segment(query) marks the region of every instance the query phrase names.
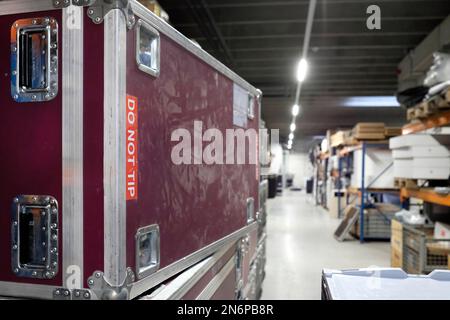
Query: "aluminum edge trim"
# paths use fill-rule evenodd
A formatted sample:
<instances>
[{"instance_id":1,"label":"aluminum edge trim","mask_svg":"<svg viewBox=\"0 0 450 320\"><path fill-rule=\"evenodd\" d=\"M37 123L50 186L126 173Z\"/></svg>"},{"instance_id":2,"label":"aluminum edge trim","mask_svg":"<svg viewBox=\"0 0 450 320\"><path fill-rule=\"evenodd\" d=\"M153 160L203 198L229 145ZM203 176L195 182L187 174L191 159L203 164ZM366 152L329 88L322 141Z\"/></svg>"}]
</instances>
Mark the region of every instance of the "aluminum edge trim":
<instances>
[{"instance_id":1,"label":"aluminum edge trim","mask_svg":"<svg viewBox=\"0 0 450 320\"><path fill-rule=\"evenodd\" d=\"M49 299L53 299L53 290L58 288L54 286L31 284L27 283L5 282L0 282L0 295L6 297L11 297L12 299L21 298L26 298Z\"/></svg>"},{"instance_id":2,"label":"aluminum edge trim","mask_svg":"<svg viewBox=\"0 0 450 320\"><path fill-rule=\"evenodd\" d=\"M197 300L210 300L212 296L216 293L220 286L236 266L235 262L236 256L234 255L227 263L211 281L199 295L196 299Z\"/></svg>"},{"instance_id":3,"label":"aluminum edge trim","mask_svg":"<svg viewBox=\"0 0 450 320\"><path fill-rule=\"evenodd\" d=\"M184 272L172 282L166 288L152 299L159 300L178 300L188 293L191 288L219 261L232 247L234 243L231 243L226 246L205 260L203 260ZM182 277L187 278L184 282L178 285L177 287L171 286L171 284Z\"/></svg>"},{"instance_id":4,"label":"aluminum edge trim","mask_svg":"<svg viewBox=\"0 0 450 320\"><path fill-rule=\"evenodd\" d=\"M125 190L126 160L126 128L125 124L126 108L126 34L127 30L125 17L120 9L114 9L107 14L104 21L104 78L105 82L104 91L104 199L104 279L112 286L119 286L123 284L127 275L126 266L126 194Z\"/></svg>"},{"instance_id":5,"label":"aluminum edge trim","mask_svg":"<svg viewBox=\"0 0 450 320\"><path fill-rule=\"evenodd\" d=\"M54 8L53 4L51 0L4 0L0 2L0 16L7 15L25 13L42 11L55 10L61 10Z\"/></svg>"},{"instance_id":6,"label":"aluminum edge trim","mask_svg":"<svg viewBox=\"0 0 450 320\"><path fill-rule=\"evenodd\" d=\"M181 259L145 278L136 282L131 286L130 297L132 299L136 297L167 279L186 269L214 253L222 247L235 241L243 237L258 227L258 222L254 222L213 243Z\"/></svg>"},{"instance_id":7,"label":"aluminum edge trim","mask_svg":"<svg viewBox=\"0 0 450 320\"><path fill-rule=\"evenodd\" d=\"M166 286L162 285L162 289L157 292L150 300L180 300L192 287L199 279L202 275L206 273L208 269L214 265L213 261L213 257L209 257L196 264L183 272Z\"/></svg>"},{"instance_id":8,"label":"aluminum edge trim","mask_svg":"<svg viewBox=\"0 0 450 320\"><path fill-rule=\"evenodd\" d=\"M63 130L62 134L63 172L63 195L62 208L63 216L62 220L63 240L62 262L63 286L79 289L83 287L83 257L84 253L83 248L83 31L83 7L70 7L63 10L62 35L62 68L63 72L62 83L62 98ZM70 284L65 282L72 276L73 272L79 273L79 281Z\"/></svg>"},{"instance_id":9,"label":"aluminum edge trim","mask_svg":"<svg viewBox=\"0 0 450 320\"><path fill-rule=\"evenodd\" d=\"M254 87L204 50L198 47L190 40L164 21L155 15L149 10L135 0L130 0L133 12L140 18L149 23L159 31L196 56L215 69L220 72L252 94L257 95L259 91Z\"/></svg>"}]
</instances>

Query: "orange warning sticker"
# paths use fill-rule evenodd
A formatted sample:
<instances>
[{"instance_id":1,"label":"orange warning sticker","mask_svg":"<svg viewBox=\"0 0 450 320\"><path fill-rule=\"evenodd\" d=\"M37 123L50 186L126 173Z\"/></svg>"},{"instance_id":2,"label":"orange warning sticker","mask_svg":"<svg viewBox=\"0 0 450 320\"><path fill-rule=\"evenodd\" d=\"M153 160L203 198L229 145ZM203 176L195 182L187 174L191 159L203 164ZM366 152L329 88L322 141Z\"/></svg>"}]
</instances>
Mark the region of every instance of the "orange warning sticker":
<instances>
[{"instance_id":1,"label":"orange warning sticker","mask_svg":"<svg viewBox=\"0 0 450 320\"><path fill-rule=\"evenodd\" d=\"M127 95L126 122L126 200L138 200L138 101L136 97L131 96Z\"/></svg>"}]
</instances>

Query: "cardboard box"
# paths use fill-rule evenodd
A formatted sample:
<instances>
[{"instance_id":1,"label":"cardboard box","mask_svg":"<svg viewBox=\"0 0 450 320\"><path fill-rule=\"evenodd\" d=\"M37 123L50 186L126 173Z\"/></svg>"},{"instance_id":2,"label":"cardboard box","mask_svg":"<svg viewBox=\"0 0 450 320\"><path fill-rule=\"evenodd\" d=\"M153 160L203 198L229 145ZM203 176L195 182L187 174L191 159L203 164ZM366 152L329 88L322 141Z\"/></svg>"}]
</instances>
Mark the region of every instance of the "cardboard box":
<instances>
[{"instance_id":1,"label":"cardboard box","mask_svg":"<svg viewBox=\"0 0 450 320\"><path fill-rule=\"evenodd\" d=\"M385 124L383 123L358 123L353 129L352 135L357 139L360 140L381 140L385 139Z\"/></svg>"},{"instance_id":2,"label":"cardboard box","mask_svg":"<svg viewBox=\"0 0 450 320\"><path fill-rule=\"evenodd\" d=\"M391 267L398 268L402 268L403 266L403 262L402 251L401 251L391 248Z\"/></svg>"},{"instance_id":3,"label":"cardboard box","mask_svg":"<svg viewBox=\"0 0 450 320\"><path fill-rule=\"evenodd\" d=\"M403 256L403 227L402 223L392 218L391 223L391 267L395 267L402 268Z\"/></svg>"},{"instance_id":4,"label":"cardboard box","mask_svg":"<svg viewBox=\"0 0 450 320\"><path fill-rule=\"evenodd\" d=\"M346 145L347 138L348 139L351 135L351 131L349 130L342 130L337 132L331 136L331 147L336 147Z\"/></svg>"},{"instance_id":5,"label":"cardboard box","mask_svg":"<svg viewBox=\"0 0 450 320\"><path fill-rule=\"evenodd\" d=\"M385 130L385 136L388 137L393 137L397 136L402 135L402 128L398 127L386 127Z\"/></svg>"},{"instance_id":6,"label":"cardboard box","mask_svg":"<svg viewBox=\"0 0 450 320\"><path fill-rule=\"evenodd\" d=\"M138 2L139 2L151 11L156 15L161 18L167 22L169 21L169 17L166 11L162 9L162 8L158 2L159 1L153 0L138 0Z\"/></svg>"}]
</instances>

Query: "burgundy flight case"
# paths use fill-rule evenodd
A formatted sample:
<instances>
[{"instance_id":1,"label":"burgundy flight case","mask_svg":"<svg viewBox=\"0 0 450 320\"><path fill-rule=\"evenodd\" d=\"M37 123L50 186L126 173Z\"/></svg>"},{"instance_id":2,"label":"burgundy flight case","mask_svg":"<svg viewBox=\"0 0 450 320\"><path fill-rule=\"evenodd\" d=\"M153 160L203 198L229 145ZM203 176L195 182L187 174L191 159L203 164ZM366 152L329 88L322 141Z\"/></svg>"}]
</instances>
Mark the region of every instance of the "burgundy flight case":
<instances>
[{"instance_id":1,"label":"burgundy flight case","mask_svg":"<svg viewBox=\"0 0 450 320\"><path fill-rule=\"evenodd\" d=\"M133 299L219 251L257 231L257 215L259 199L259 164L174 164L170 155L176 142L171 141L171 133L182 127L194 134L194 121L201 121L204 129L259 129L261 92L249 84L135 0L0 0L0 42L7 45L0 46L0 129L1 143L0 198L0 296L52 299ZM247 109L242 109L242 100L248 101Z\"/></svg>"}]
</instances>

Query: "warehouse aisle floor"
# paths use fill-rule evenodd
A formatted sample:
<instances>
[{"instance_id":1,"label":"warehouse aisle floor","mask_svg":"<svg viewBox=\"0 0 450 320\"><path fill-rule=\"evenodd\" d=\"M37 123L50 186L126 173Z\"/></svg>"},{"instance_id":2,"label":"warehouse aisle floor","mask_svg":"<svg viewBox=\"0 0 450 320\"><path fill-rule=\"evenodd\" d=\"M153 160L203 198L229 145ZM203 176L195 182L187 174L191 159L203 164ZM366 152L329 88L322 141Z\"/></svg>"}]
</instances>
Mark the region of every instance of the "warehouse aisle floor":
<instances>
[{"instance_id":1,"label":"warehouse aisle floor","mask_svg":"<svg viewBox=\"0 0 450 320\"><path fill-rule=\"evenodd\" d=\"M341 269L348 268L357 268L373 266L390 267L390 242L370 242L362 244L355 240L351 240L341 243L336 241L333 236L335 230L340 220L330 218L328 212L313 204L313 199L302 192L285 191L283 195L268 200L267 241L267 253L266 278L264 282L262 299L320 299L321 272L323 268Z\"/></svg>"}]
</instances>

